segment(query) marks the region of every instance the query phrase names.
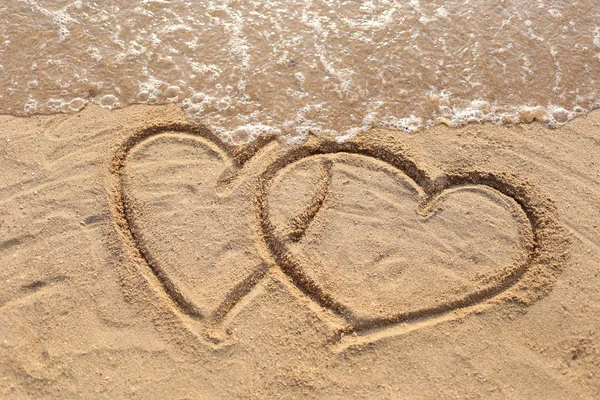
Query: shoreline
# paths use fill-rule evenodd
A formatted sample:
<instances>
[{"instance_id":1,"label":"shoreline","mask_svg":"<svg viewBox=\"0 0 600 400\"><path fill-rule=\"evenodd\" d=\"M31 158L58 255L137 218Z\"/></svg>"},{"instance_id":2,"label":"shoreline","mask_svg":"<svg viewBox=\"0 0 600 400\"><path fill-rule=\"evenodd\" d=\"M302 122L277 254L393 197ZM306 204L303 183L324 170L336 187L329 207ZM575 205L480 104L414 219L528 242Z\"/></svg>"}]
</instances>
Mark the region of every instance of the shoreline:
<instances>
[{"instance_id":1,"label":"shoreline","mask_svg":"<svg viewBox=\"0 0 600 400\"><path fill-rule=\"evenodd\" d=\"M360 134L374 130L387 130L401 134L419 134L438 127L444 126L456 129L461 129L473 125L484 125L489 124L501 127L512 127L521 125L538 124L544 128L557 129L600 109L600 103L588 110L576 105L572 111L554 105L540 106L511 106L505 109L501 107L492 111L493 107L487 102L483 100L473 100L470 108L455 108L451 114L425 120L421 117L410 116L402 118L396 118L390 121L381 121L377 126L364 124L353 128L346 132L338 132L334 134L326 129L316 128L317 135L334 137L343 141ZM82 112L89 107L100 109L104 112L120 111L132 107L175 107L185 114L189 123L200 126L204 126L216 132L212 127L188 114L183 103L170 102L153 104L143 103L131 103L117 108L111 107L104 107L93 100L79 99L83 101L77 108L49 113L33 114L18 114L0 113L0 117L30 118L63 115L75 115ZM248 143L262 136L275 135L285 139L290 144L302 143L309 135L316 133L300 134L297 130L295 135L284 133L277 127L257 123L240 126L233 130L220 134L222 141L240 144ZM302 130L311 131L311 129L303 126Z\"/></svg>"}]
</instances>

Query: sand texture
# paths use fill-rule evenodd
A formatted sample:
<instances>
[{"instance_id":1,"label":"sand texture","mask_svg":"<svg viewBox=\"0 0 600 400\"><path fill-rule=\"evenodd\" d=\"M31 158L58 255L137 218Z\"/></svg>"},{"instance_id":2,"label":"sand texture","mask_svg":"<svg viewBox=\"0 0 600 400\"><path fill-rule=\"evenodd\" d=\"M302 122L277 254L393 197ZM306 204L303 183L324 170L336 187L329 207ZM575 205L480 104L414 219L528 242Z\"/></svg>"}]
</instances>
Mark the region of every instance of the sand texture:
<instances>
[{"instance_id":1,"label":"sand texture","mask_svg":"<svg viewBox=\"0 0 600 400\"><path fill-rule=\"evenodd\" d=\"M435 127L413 135L376 129L344 142L311 135L305 144L289 146L269 136L245 145L226 145L204 127L190 124L176 106L145 107L135 106L111 112L90 105L78 114L19 118L0 115L0 398L382 398L591 399L600 397L600 112L594 112L553 131L536 124L507 127L473 125L458 129Z\"/></svg>"}]
</instances>

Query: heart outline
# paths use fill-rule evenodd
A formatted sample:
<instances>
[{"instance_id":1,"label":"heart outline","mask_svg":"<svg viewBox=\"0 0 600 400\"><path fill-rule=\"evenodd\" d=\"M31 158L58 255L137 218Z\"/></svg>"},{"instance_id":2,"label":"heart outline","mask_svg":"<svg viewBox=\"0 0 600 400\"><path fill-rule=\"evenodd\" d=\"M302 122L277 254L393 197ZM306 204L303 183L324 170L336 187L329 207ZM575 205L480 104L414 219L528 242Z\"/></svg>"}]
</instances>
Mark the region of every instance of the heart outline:
<instances>
[{"instance_id":1,"label":"heart outline","mask_svg":"<svg viewBox=\"0 0 600 400\"><path fill-rule=\"evenodd\" d=\"M223 302L219 319L208 322L209 330L203 330L201 337L216 345L227 343L227 337L214 332L222 330L222 324L228 315L244 297L250 295L258 284L277 266L293 286L314 302L348 323L338 327L335 334L355 332L366 335L396 326L436 319L457 310L466 310L495 299L514 288L527 276L539 277L537 286L520 288L520 293L515 297L525 303L541 298L559 271L567 255L568 240L564 238L563 229L558 221L556 209L551 201L537 191L535 187L512 174L483 172L475 170L443 172L419 166L416 156L396 140L388 137L380 141L365 139L364 135L342 142L311 135L305 144L279 149L268 165L251 180L256 188L255 200L260 241L266 259L271 258L271 263L266 261L263 269L252 277L232 300ZM302 267L292 260L288 251L279 243L269 218L268 191L276 175L291 164L310 157L337 153L356 154L382 161L404 174L423 190L428 197L426 206L448 190L461 185L483 185L515 200L529 220L533 237L533 246L525 263L514 271L497 287L483 290L436 309L426 309L353 325L349 318L350 313L331 297L321 291L316 284L302 272ZM143 250L133 232L132 213L123 190L123 168L132 149L150 138L167 133L179 133L206 140L221 150L231 159L233 167L223 173L220 186L223 191L244 176L246 164L277 139L273 136L261 137L247 145L238 147L224 143L205 126L174 123L153 126L130 135L117 151L113 160L111 172L117 181L112 195L113 213L121 238L138 249L137 257L153 272L167 296L179 309L179 317L202 320L189 301L180 295L174 285L162 276L148 251Z\"/></svg>"}]
</instances>

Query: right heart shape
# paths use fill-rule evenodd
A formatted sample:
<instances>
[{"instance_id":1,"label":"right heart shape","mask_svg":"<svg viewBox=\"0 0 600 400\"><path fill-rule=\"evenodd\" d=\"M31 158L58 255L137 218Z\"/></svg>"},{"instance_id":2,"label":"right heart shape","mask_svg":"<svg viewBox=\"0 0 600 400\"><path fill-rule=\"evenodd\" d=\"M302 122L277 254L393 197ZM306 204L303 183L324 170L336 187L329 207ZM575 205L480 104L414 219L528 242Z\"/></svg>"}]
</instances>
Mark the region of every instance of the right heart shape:
<instances>
[{"instance_id":1,"label":"right heart shape","mask_svg":"<svg viewBox=\"0 0 600 400\"><path fill-rule=\"evenodd\" d=\"M428 316L441 310L456 308L460 305L476 303L502 288L529 264L534 235L526 215L516 201L485 185L457 185L429 198L422 188L401 171L379 160L355 154L338 153L309 157L287 166L275 178L269 193L270 217L274 228L273 235L286 259L296 264L296 272L303 277L304 285L311 287L319 301L326 303L348 320L354 331L413 315Z\"/></svg>"}]
</instances>

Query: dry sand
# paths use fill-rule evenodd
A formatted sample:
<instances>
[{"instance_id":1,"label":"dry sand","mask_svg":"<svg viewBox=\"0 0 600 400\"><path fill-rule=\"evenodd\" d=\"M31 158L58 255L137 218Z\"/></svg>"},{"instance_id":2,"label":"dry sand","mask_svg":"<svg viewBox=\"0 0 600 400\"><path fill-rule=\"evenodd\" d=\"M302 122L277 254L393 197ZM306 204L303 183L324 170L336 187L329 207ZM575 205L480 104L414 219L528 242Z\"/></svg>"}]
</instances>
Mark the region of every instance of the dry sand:
<instances>
[{"instance_id":1,"label":"dry sand","mask_svg":"<svg viewBox=\"0 0 600 400\"><path fill-rule=\"evenodd\" d=\"M0 116L0 282L0 398L463 398L599 398L600 387L600 111L551 131L536 124L508 127L474 125L461 129L438 127L413 135L375 130L344 143L312 137L303 146L288 146L268 138L232 148L217 141L207 129L189 126L178 107L134 107L108 112L92 105L78 114L20 118Z\"/></svg>"}]
</instances>

